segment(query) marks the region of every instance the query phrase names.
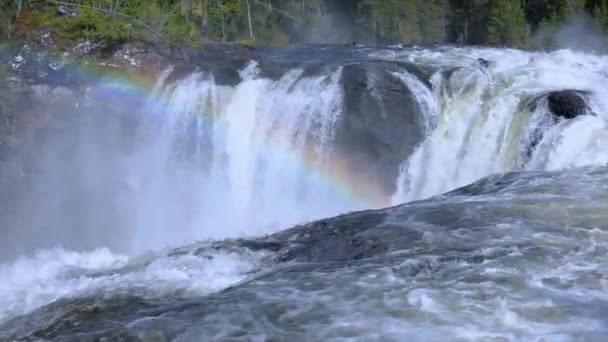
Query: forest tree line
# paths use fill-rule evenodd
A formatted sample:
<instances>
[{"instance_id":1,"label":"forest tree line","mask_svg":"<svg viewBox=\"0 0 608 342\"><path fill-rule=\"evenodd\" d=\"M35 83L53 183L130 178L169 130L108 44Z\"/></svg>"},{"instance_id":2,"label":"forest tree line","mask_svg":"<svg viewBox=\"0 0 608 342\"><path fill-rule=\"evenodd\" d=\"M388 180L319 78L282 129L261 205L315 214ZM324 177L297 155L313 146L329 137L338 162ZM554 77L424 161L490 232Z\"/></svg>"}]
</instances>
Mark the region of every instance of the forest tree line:
<instances>
[{"instance_id":1,"label":"forest tree line","mask_svg":"<svg viewBox=\"0 0 608 342\"><path fill-rule=\"evenodd\" d=\"M327 43L345 43L355 41L368 44L395 44L446 43L500 45L523 47L528 45L533 34L541 30L552 31L570 18L585 15L592 18L600 29L608 32L608 0L65 0L61 1L43 0L4 0L0 6L0 37L8 38L26 34L28 29L42 26L52 31L60 40L68 43L80 38L92 39L108 45L133 39L163 40L178 44L197 44L209 41L255 43L279 45L308 42ZM57 11L60 7L74 12L58 15Z\"/></svg>"}]
</instances>

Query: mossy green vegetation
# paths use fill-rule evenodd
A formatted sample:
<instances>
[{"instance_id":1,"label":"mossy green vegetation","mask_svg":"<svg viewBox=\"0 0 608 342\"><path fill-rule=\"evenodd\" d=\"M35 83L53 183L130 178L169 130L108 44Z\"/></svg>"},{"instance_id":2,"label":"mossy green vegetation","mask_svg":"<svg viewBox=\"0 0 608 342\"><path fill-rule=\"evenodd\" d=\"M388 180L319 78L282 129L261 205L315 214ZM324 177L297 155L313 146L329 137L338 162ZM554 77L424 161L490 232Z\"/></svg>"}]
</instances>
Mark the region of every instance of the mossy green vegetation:
<instances>
[{"instance_id":1,"label":"mossy green vegetation","mask_svg":"<svg viewBox=\"0 0 608 342\"><path fill-rule=\"evenodd\" d=\"M89 8L80 8L76 16L57 16L55 9L51 7L47 7L41 19L47 26L59 39L75 41L81 38L93 40L98 43L104 48L133 39L136 32L133 26L127 19L122 17L108 18L102 13Z\"/></svg>"},{"instance_id":2,"label":"mossy green vegetation","mask_svg":"<svg viewBox=\"0 0 608 342\"><path fill-rule=\"evenodd\" d=\"M503 1L491 1L489 9L487 23L487 41L491 44L497 44L521 46L525 44L529 34L529 30L526 22L525 13L523 7L515 2Z\"/></svg>"},{"instance_id":3,"label":"mossy green vegetation","mask_svg":"<svg viewBox=\"0 0 608 342\"><path fill-rule=\"evenodd\" d=\"M20 37L37 28L46 28L53 33L59 46L73 44L82 38L96 41L103 47L110 47L121 42L138 40L164 42L170 44L200 46L207 42L234 42L244 45L262 44L269 45L309 42L341 42L358 41L369 44L394 44L449 43L478 44L525 47L538 30L551 31L572 17L584 14L592 16L603 30L608 31L608 0L366 0L89 0L65 0L61 1L41 0L7 0L0 3L0 39ZM74 9L75 15L57 15L58 6Z\"/></svg>"},{"instance_id":4,"label":"mossy green vegetation","mask_svg":"<svg viewBox=\"0 0 608 342\"><path fill-rule=\"evenodd\" d=\"M136 0L119 1L111 0L85 0L76 2L72 1L47 2L43 6L39 3L26 6L17 14L15 6L4 6L0 10L11 24L0 26L0 32L5 38L27 38L28 34L44 28L52 33L59 48L76 44L81 38L96 42L103 48L108 48L127 41L140 40L159 40L176 44L181 44L188 41L201 40L200 30L188 16L180 2L161 0L156 1ZM57 10L59 6L73 10L74 15L59 15ZM12 17L10 11L15 11Z\"/></svg>"},{"instance_id":5,"label":"mossy green vegetation","mask_svg":"<svg viewBox=\"0 0 608 342\"><path fill-rule=\"evenodd\" d=\"M14 97L11 93L8 83L8 67L3 64L0 67L0 145L10 143L14 136L16 128L14 112ZM0 44L0 54L2 54L4 49L6 49L6 44Z\"/></svg>"}]
</instances>

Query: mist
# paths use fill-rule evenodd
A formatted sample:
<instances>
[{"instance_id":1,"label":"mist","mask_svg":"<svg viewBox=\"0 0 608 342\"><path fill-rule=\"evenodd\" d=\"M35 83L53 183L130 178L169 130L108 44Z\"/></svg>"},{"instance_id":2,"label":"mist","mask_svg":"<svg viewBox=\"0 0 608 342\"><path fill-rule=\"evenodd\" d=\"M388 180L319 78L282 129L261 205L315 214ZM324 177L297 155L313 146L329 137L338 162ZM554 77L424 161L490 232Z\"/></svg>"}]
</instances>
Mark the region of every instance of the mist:
<instances>
[{"instance_id":1,"label":"mist","mask_svg":"<svg viewBox=\"0 0 608 342\"><path fill-rule=\"evenodd\" d=\"M572 16L556 28L542 28L535 34L531 38L532 47L540 48L544 48L548 47L562 49L568 49L586 52L603 54L608 52L608 39L599 26L596 20L588 14L580 14L575 16Z\"/></svg>"},{"instance_id":2,"label":"mist","mask_svg":"<svg viewBox=\"0 0 608 342\"><path fill-rule=\"evenodd\" d=\"M120 251L127 251L132 247L129 226L135 223L137 209L134 188L130 175L133 171L134 151L143 148L150 138L143 134L137 135L137 114L144 104L122 97L108 97L99 90L78 93L63 87L54 88L38 85L38 93L30 94L19 100L18 115L32 117L31 123L5 163L13 166L13 172L9 174L11 180L3 183L2 194L11 194L2 198L4 237L0 243L0 258L30 252L37 249L63 246L78 250L86 250L104 246ZM151 233L155 223L151 220Z\"/></svg>"},{"instance_id":3,"label":"mist","mask_svg":"<svg viewBox=\"0 0 608 342\"><path fill-rule=\"evenodd\" d=\"M352 20L342 13L329 13L327 14L321 14L313 16L305 28L298 33L300 40L305 43L322 44L346 44L357 40L358 38L356 33L352 26Z\"/></svg>"},{"instance_id":4,"label":"mist","mask_svg":"<svg viewBox=\"0 0 608 342\"><path fill-rule=\"evenodd\" d=\"M241 71L243 82L234 86L217 85L211 75L195 73L171 82L164 82L172 68L158 76L154 89L144 91L112 84L112 80L95 82L80 91L42 86L38 93L20 101L22 115L38 117L12 153L9 163L14 165L13 180L0 183L2 196L2 222L5 238L0 241L0 258L9 258L42 249L60 247L70 250L87 251L102 247L128 254L186 244L205 239L219 239L272 232L297 223L370 206L342 189L323 173L321 165L330 153L334 126L341 111L340 70L314 77L301 77L302 70L290 72L275 81L258 77L256 63Z\"/></svg>"},{"instance_id":5,"label":"mist","mask_svg":"<svg viewBox=\"0 0 608 342\"><path fill-rule=\"evenodd\" d=\"M369 32L365 32L358 27L356 22L357 10L357 2L348 0L344 1L340 0L327 0L320 3L314 14L310 14L305 21L296 23L290 30L290 34L295 42L310 44L350 44L354 42L372 43L373 40Z\"/></svg>"}]
</instances>

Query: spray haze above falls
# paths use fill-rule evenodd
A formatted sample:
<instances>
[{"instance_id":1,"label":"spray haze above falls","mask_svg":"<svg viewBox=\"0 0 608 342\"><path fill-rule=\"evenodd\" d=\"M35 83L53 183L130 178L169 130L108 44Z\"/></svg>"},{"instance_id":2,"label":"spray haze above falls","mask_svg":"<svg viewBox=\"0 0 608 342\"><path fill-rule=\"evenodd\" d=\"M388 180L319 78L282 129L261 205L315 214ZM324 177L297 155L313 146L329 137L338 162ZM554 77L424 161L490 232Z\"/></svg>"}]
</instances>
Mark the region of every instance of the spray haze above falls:
<instances>
[{"instance_id":1,"label":"spray haze above falls","mask_svg":"<svg viewBox=\"0 0 608 342\"><path fill-rule=\"evenodd\" d=\"M23 81L23 111L47 111L51 117L31 128L7 160L23 173L8 171L1 188L4 194L20 194L2 207L6 239L1 243L0 290L0 321L10 338L78 336L56 327L50 313L62 311L72 298L84 308L99 305L120 309L102 320L146 341L152 322L140 320L165 311L175 325L159 323L168 339L195 340L204 331L219 340L238 327L222 323L230 291L246 303L251 295L271 306L277 299L270 289L275 284L294 311L313 313L330 304L323 301L333 297L383 321L389 338L400 335L405 328L394 315L394 308L413 306L419 311L405 313L412 336L426 336L410 325L431 314L443 318L445 330L477 316L478 297L468 294L467 280L453 278L458 266L448 265L441 255L482 268L493 267L508 273L508 263L531 262L530 271L541 266L519 254L523 250L553 258L552 250L533 250L537 236L518 245L479 233L480 227L493 227L465 207L470 200L479 202L479 213L494 212L497 226L511 234L520 229L539 234L558 234L569 247L573 233L538 225L534 215L517 209L538 189L555 195L534 197L534 201L553 200L550 207L575 198L603 199L605 172L595 170L608 162L607 94L608 57L564 50L545 53L503 49L442 47L374 48L343 46L306 46L243 52L226 52L225 56L192 55L162 63L147 73L96 73L91 68L64 65L61 85L47 80ZM511 308L507 291L492 304L508 318L498 316L495 325L475 325L478 336L534 337L533 325L510 331L521 307ZM596 268L592 249L604 246L602 203L591 207L567 209L592 215L578 226L586 249L575 256ZM349 335L342 330L316 330L310 316L279 318L263 311L272 326L297 324L305 335L328 340ZM381 339L340 304L326 312L328 323L352 325L361 336ZM438 271L461 292L452 297L431 280L423 278L424 288L410 289L409 279ZM358 293L376 294L400 287L410 290L403 298L367 308ZM169 302L205 301L208 295L215 304L207 308L188 308L183 315L162 306ZM344 261L372 277L385 278L384 289L337 266ZM299 301L313 294L295 279L317 283L322 294L316 307ZM25 79L29 76L27 49L13 58L13 71ZM360 281L349 293L334 293L323 267L345 285ZM573 185L579 171L581 186L596 185L594 191L566 195L562 189ZM584 103L574 114L558 112L571 97ZM547 336L562 338L552 323L542 321ZM81 333L99 334L103 330L87 320ZM476 241L467 251L453 247L452 240ZM254 329L261 336L285 336L256 324ZM40 326L32 331L22 320L31 315ZM573 224L569 215L554 218L557 226ZM513 198L513 213L499 207L508 198ZM423 245L421 256L411 254L410 243ZM191 320L202 315L209 318L206 328ZM571 315L561 317L575 330L580 329ZM457 217L471 226L450 228ZM524 280L542 287L547 285L537 278ZM462 236L451 232L451 228L468 230ZM281 273L281 268L294 266L293 272ZM390 209L379 208L422 200ZM380 210L345 214L366 208ZM477 241L468 231L485 236ZM380 314L382 304L393 308ZM589 296L600 299L595 287ZM589 317L590 326L602 325ZM311 270L300 276L299 267ZM475 262L480 257L492 265ZM469 187L442 194L478 181ZM567 268L573 278L577 270Z\"/></svg>"}]
</instances>

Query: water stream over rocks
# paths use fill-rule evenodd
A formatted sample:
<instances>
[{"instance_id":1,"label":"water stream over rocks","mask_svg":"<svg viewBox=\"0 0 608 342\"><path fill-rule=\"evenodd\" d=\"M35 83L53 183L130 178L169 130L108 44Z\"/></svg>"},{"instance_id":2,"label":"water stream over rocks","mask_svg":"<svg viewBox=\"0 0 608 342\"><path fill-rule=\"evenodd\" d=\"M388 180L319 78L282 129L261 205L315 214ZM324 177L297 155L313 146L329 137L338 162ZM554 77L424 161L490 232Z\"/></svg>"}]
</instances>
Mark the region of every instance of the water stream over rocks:
<instances>
[{"instance_id":1,"label":"water stream over rocks","mask_svg":"<svg viewBox=\"0 0 608 342\"><path fill-rule=\"evenodd\" d=\"M608 57L563 50L547 53L499 49L441 47L387 49L338 46L306 46L243 52L227 50L221 59L194 51L185 51L181 61L166 61L148 82L105 74L83 80L82 70L60 85L35 77L25 55L14 56L14 73L22 78L23 112L47 112L50 118L5 155L2 216L3 235L0 270L0 340L82 341L102 338L145 341L248 340L423 340L530 339L604 341L608 333L607 309L608 269L602 264L608 247L608 173L606 80ZM585 103L565 115L557 114L579 100L551 94L569 89Z\"/></svg>"}]
</instances>

